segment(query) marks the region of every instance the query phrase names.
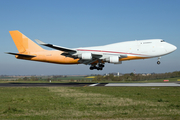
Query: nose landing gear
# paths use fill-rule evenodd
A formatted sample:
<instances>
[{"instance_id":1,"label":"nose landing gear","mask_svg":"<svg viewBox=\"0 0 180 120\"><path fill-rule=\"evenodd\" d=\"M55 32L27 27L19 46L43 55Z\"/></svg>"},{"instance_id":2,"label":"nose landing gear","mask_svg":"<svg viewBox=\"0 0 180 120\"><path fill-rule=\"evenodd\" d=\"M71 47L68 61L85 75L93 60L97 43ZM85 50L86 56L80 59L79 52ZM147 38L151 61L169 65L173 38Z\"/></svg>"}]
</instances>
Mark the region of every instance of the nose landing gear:
<instances>
[{"instance_id":1,"label":"nose landing gear","mask_svg":"<svg viewBox=\"0 0 180 120\"><path fill-rule=\"evenodd\" d=\"M161 62L159 61L157 61L157 63L159 66Z\"/></svg>"},{"instance_id":2,"label":"nose landing gear","mask_svg":"<svg viewBox=\"0 0 180 120\"><path fill-rule=\"evenodd\" d=\"M160 65L161 61L160 63L160 58L162 57L158 57L158 58L157 64Z\"/></svg>"}]
</instances>

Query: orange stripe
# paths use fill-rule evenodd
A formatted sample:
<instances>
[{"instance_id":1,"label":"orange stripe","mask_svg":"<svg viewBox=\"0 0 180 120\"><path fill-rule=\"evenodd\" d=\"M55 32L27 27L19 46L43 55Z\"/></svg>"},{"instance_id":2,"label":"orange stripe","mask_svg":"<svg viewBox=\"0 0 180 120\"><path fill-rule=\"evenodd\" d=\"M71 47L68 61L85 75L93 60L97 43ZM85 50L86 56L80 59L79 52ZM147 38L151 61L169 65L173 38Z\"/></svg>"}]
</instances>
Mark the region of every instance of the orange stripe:
<instances>
[{"instance_id":1,"label":"orange stripe","mask_svg":"<svg viewBox=\"0 0 180 120\"><path fill-rule=\"evenodd\" d=\"M123 61L130 60L143 59L148 59L150 57L144 57L132 56L128 56L125 58L121 58L118 60Z\"/></svg>"}]
</instances>

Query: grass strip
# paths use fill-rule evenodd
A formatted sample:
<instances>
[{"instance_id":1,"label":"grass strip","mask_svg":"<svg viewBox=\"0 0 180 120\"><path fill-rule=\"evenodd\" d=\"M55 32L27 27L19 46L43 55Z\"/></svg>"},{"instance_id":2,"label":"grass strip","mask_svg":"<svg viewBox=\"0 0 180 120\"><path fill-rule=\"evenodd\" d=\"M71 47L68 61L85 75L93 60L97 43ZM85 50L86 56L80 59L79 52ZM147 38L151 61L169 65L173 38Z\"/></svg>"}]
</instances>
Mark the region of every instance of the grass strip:
<instances>
[{"instance_id":1,"label":"grass strip","mask_svg":"<svg viewBox=\"0 0 180 120\"><path fill-rule=\"evenodd\" d=\"M180 119L180 87L117 87L28 87L12 87L6 88L0 88L0 119L5 120L9 119L18 120L30 119L37 120L41 119L45 120L49 120L64 119L81 119L85 120L94 119L107 119L111 120L116 119L131 120L129 119L138 120L154 120L159 119L167 120L172 119L176 120Z\"/></svg>"}]
</instances>

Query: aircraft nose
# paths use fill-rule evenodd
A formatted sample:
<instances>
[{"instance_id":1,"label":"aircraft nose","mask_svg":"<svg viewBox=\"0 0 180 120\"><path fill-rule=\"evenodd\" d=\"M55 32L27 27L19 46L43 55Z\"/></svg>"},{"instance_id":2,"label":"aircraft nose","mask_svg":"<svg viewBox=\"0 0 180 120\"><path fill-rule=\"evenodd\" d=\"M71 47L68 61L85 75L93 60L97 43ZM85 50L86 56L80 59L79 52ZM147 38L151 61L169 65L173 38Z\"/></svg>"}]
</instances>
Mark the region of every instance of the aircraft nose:
<instances>
[{"instance_id":1,"label":"aircraft nose","mask_svg":"<svg viewBox=\"0 0 180 120\"><path fill-rule=\"evenodd\" d=\"M174 51L178 49L176 48L178 47L174 46Z\"/></svg>"},{"instance_id":2,"label":"aircraft nose","mask_svg":"<svg viewBox=\"0 0 180 120\"><path fill-rule=\"evenodd\" d=\"M176 46L172 45L172 49L171 47L172 51L174 51L178 48Z\"/></svg>"},{"instance_id":3,"label":"aircraft nose","mask_svg":"<svg viewBox=\"0 0 180 120\"><path fill-rule=\"evenodd\" d=\"M177 47L171 44L170 43L166 49L169 51L167 52L172 52L176 50L177 48Z\"/></svg>"}]
</instances>

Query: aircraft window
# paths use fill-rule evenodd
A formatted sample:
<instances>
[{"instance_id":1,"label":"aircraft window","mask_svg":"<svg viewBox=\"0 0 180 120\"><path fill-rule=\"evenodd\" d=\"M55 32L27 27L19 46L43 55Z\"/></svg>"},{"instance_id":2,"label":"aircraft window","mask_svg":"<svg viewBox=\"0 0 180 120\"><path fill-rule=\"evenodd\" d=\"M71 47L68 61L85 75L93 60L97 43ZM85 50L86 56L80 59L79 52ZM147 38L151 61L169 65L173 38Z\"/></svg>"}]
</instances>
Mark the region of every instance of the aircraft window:
<instances>
[{"instance_id":1,"label":"aircraft window","mask_svg":"<svg viewBox=\"0 0 180 120\"><path fill-rule=\"evenodd\" d=\"M166 42L163 40L161 40L161 42Z\"/></svg>"}]
</instances>

